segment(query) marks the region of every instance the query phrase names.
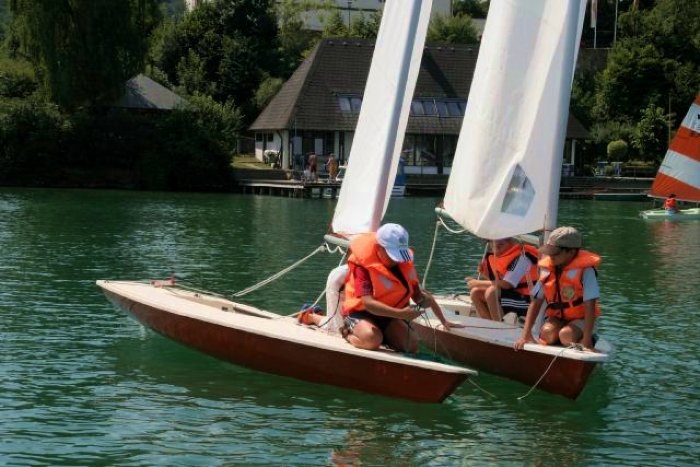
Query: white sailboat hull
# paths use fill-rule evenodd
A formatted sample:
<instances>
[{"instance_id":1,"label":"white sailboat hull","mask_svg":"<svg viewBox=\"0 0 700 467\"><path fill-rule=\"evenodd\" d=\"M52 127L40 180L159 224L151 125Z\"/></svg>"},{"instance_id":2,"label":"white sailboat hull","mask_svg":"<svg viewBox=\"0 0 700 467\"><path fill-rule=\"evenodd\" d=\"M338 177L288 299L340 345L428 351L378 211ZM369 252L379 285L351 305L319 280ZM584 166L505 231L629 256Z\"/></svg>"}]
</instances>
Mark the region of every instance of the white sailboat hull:
<instances>
[{"instance_id":1,"label":"white sailboat hull","mask_svg":"<svg viewBox=\"0 0 700 467\"><path fill-rule=\"evenodd\" d=\"M692 208L690 209L682 209L675 213L669 213L664 209L660 209L648 210L640 212L641 217L648 220L687 220L700 219L700 208Z\"/></svg>"},{"instance_id":2,"label":"white sailboat hull","mask_svg":"<svg viewBox=\"0 0 700 467\"><path fill-rule=\"evenodd\" d=\"M171 339L220 359L260 371L392 397L432 403L440 402L450 395L465 379L477 372L465 368L411 358L390 350L369 351L355 348L340 337L314 328L298 325L295 318L282 316L247 305L174 287L156 287L148 283L101 280L97 282L109 300L132 315L144 325Z\"/></svg>"},{"instance_id":3,"label":"white sailboat hull","mask_svg":"<svg viewBox=\"0 0 700 467\"><path fill-rule=\"evenodd\" d=\"M459 295L448 297L436 297L447 319L465 324L465 328L445 331L437 319L431 316L424 320L416 320L413 326L418 332L425 344L437 353L485 372L505 377L533 386L544 375L537 387L542 390L573 399L577 398L585 386L591 373L597 364L609 361L611 357L612 347L605 339L599 339L596 344L597 353L558 346L549 346L537 344L526 344L523 350L516 352L513 347L514 342L520 337L522 330L520 326L478 318L470 315L471 302L468 296Z\"/></svg>"}]
</instances>

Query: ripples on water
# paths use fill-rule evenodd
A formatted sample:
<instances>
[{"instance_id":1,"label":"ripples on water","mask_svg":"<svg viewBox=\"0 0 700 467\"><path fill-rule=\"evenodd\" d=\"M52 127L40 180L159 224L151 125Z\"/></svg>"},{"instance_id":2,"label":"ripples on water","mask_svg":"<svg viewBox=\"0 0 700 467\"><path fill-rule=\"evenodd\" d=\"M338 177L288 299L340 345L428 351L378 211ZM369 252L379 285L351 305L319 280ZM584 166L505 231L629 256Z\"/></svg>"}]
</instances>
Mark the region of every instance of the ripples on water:
<instances>
[{"instance_id":1,"label":"ripples on water","mask_svg":"<svg viewBox=\"0 0 700 467\"><path fill-rule=\"evenodd\" d=\"M601 280L605 318L600 323L605 336L617 344L617 359L596 373L577 403L538 392L521 402L516 400L528 387L482 373L475 381L497 397L490 397L467 383L442 405L415 404L267 375L220 362L159 337L112 308L94 285L95 278L164 278L172 273L208 289L225 292L243 288L279 270L312 251L319 243L333 209L333 202L245 196L54 190L1 190L0 195L0 359L1 463L20 465L45 464L137 464L228 465L236 463L441 465L499 463L594 464L691 464L700 459L697 384L699 327L693 324L700 305L695 263L700 252L700 223L643 222L636 217L643 205L626 203L562 202L560 220L583 229L587 247L604 255ZM250 296L250 302L289 314L321 291L324 274L339 258L326 255L314 258L289 276ZM483 246L471 238L441 234L427 288L440 292L463 290L463 277L475 268ZM433 199L406 199L393 201L386 219L406 224L418 251L418 271L424 271L434 232Z\"/></svg>"}]
</instances>

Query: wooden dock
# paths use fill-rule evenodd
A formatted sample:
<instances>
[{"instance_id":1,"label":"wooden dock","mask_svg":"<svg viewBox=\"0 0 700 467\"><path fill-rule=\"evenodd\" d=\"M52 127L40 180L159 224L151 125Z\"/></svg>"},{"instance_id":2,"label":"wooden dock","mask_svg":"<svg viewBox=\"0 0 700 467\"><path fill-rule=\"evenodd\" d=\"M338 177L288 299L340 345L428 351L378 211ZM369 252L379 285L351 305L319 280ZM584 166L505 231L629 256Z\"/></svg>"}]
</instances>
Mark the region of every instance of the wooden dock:
<instances>
[{"instance_id":1,"label":"wooden dock","mask_svg":"<svg viewBox=\"0 0 700 467\"><path fill-rule=\"evenodd\" d=\"M238 180L238 185L243 193L261 195L289 197L292 198L327 198L332 199L337 198L340 190L340 182L314 182L294 180Z\"/></svg>"},{"instance_id":2,"label":"wooden dock","mask_svg":"<svg viewBox=\"0 0 700 467\"><path fill-rule=\"evenodd\" d=\"M341 182L324 180L313 181L290 178L290 172L279 170L236 170L236 184L241 193L296 198L317 198L336 199L339 193ZM649 178L595 177L564 177L561 182L560 191L560 199L635 200L645 200L653 179ZM405 192L409 196L444 196L448 178L444 175L408 175Z\"/></svg>"}]
</instances>

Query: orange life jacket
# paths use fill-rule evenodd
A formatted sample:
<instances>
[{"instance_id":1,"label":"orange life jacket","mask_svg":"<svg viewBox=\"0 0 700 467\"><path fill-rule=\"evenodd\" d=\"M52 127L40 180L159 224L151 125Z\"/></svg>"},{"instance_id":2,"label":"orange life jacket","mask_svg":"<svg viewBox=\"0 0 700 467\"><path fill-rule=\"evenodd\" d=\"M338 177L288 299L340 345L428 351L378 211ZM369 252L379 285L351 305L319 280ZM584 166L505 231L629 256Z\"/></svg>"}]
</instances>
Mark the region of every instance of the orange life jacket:
<instances>
[{"instance_id":1,"label":"orange life jacket","mask_svg":"<svg viewBox=\"0 0 700 467\"><path fill-rule=\"evenodd\" d=\"M378 244L374 232L355 237L350 243L350 249L351 253L348 259L349 272L345 282L345 297L342 314L346 316L353 312L366 310L361 296L357 296L355 289L355 267L360 266L366 269L369 273L373 289L373 298L385 304L397 308L402 308L406 306L414 292L419 286L418 277L414 267L413 261L398 263L398 267L408 287L385 266L377 255Z\"/></svg>"},{"instance_id":2,"label":"orange life jacket","mask_svg":"<svg viewBox=\"0 0 700 467\"><path fill-rule=\"evenodd\" d=\"M551 258L547 255L538 263L542 270L539 281L543 284L545 298L547 302L547 316L553 316L568 321L585 318L585 308L583 304L583 273L585 269L590 267L597 268L601 262L600 256L585 250L580 250L569 264L565 266L561 272L557 274ZM601 315L597 300L595 306L595 316Z\"/></svg>"},{"instance_id":3,"label":"orange life jacket","mask_svg":"<svg viewBox=\"0 0 700 467\"><path fill-rule=\"evenodd\" d=\"M492 251L488 253L485 260L481 264L480 269L488 276L489 280L496 280L496 272L498 275L498 279L502 280L511 267L522 254L521 245L516 244L497 257ZM522 279L512 290L522 295L530 295L530 290L527 279L530 278L530 283L534 285L538 278L537 259L538 253L537 249L529 245L522 245L525 256L532 262L532 267Z\"/></svg>"},{"instance_id":4,"label":"orange life jacket","mask_svg":"<svg viewBox=\"0 0 700 467\"><path fill-rule=\"evenodd\" d=\"M671 209L675 210L677 209L677 205L676 200L675 198L667 198L664 203L664 209Z\"/></svg>"}]
</instances>

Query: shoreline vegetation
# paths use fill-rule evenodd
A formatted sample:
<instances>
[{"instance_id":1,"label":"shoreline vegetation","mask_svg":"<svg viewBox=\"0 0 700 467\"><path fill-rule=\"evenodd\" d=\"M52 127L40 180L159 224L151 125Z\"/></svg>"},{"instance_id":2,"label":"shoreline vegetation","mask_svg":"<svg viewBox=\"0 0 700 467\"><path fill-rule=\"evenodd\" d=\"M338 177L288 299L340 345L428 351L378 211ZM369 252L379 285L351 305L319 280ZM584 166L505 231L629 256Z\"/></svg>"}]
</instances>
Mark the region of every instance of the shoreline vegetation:
<instances>
[{"instance_id":1,"label":"shoreline vegetation","mask_svg":"<svg viewBox=\"0 0 700 467\"><path fill-rule=\"evenodd\" d=\"M190 191L235 191L236 155L252 152L251 139L245 130L322 37L376 37L381 14L355 15L349 25L340 10L323 2L212 0L187 13L183 0L108 0L94 4L79 1L71 12L46 7L41 0L21 0L0 3L0 186L71 187ZM614 0L602 0L598 2L598 46L607 52L578 67L573 85L571 110L590 131L592 139L576 145L577 173L592 176L598 161L619 161L639 172L654 172L686 109L700 88L700 3L695 0L621 0L614 35ZM485 18L489 4L475 0L453 0L453 16L432 21L427 41L478 43L478 34L472 18ZM182 97L186 103L172 110L115 108L127 80L142 72ZM310 10L323 11L325 28L320 33L303 29L303 15ZM594 31L586 26L582 39L583 48L592 48Z\"/></svg>"}]
</instances>

